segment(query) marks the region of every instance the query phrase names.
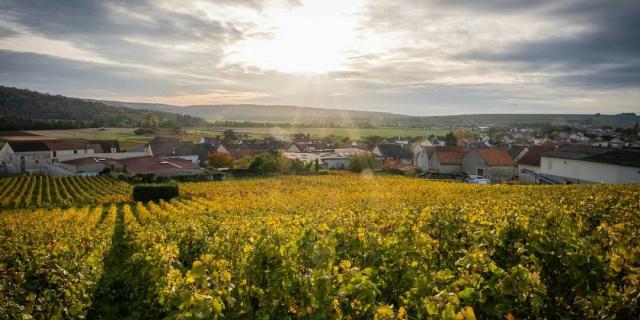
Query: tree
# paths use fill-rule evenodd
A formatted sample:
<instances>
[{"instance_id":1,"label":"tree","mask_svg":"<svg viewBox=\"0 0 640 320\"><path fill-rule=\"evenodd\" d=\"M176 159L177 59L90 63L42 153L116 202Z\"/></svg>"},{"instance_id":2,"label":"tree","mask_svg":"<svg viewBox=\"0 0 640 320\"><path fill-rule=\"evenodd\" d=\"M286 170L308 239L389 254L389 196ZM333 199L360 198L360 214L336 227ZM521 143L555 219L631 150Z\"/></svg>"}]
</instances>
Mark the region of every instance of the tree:
<instances>
[{"instance_id":1,"label":"tree","mask_svg":"<svg viewBox=\"0 0 640 320\"><path fill-rule=\"evenodd\" d=\"M449 132L445 137L445 145L448 146L456 146L457 144L457 139L453 132Z\"/></svg>"},{"instance_id":2,"label":"tree","mask_svg":"<svg viewBox=\"0 0 640 320\"><path fill-rule=\"evenodd\" d=\"M456 129L454 133L454 136L459 139L468 138L472 137L472 134L468 130L463 128L458 128L460 129Z\"/></svg>"},{"instance_id":3,"label":"tree","mask_svg":"<svg viewBox=\"0 0 640 320\"><path fill-rule=\"evenodd\" d=\"M226 153L214 152L210 152L208 156L208 165L210 169L221 168L228 168L233 166L233 159Z\"/></svg>"},{"instance_id":4,"label":"tree","mask_svg":"<svg viewBox=\"0 0 640 320\"><path fill-rule=\"evenodd\" d=\"M228 129L224 131L223 136L223 140L227 142L232 142L238 140L238 138L235 132L231 129Z\"/></svg>"},{"instance_id":5,"label":"tree","mask_svg":"<svg viewBox=\"0 0 640 320\"><path fill-rule=\"evenodd\" d=\"M375 167L375 160L371 154L366 153L362 153L350 159L350 168L349 166L350 171L357 172L361 172L367 169L374 169Z\"/></svg>"}]
</instances>

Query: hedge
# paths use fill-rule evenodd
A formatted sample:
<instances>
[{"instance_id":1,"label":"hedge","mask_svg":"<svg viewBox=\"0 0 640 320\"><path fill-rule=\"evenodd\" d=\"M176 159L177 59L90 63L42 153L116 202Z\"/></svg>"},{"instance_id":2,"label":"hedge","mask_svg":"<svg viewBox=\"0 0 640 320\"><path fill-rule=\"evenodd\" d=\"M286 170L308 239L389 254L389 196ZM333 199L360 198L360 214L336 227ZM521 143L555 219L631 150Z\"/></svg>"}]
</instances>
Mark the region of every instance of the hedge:
<instances>
[{"instance_id":1,"label":"hedge","mask_svg":"<svg viewBox=\"0 0 640 320\"><path fill-rule=\"evenodd\" d=\"M169 200L175 197L179 196L178 184L145 184L143 185L135 185L133 189L133 200L143 202L165 200Z\"/></svg>"}]
</instances>

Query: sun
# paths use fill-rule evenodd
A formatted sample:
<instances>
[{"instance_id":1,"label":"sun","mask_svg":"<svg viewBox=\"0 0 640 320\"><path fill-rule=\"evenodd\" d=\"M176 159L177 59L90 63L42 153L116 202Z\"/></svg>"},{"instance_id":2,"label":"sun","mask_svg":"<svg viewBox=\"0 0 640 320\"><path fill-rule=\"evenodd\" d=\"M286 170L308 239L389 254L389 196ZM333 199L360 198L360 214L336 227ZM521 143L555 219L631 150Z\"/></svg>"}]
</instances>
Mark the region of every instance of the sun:
<instances>
[{"instance_id":1,"label":"sun","mask_svg":"<svg viewBox=\"0 0 640 320\"><path fill-rule=\"evenodd\" d=\"M263 26L266 36L247 39L238 43L233 49L230 55L232 60L264 69L277 71L285 73L325 73L343 68L349 56L349 52L353 50L357 42L358 9L356 1L313 0L304 2L302 6L292 9L276 9L267 13L269 26Z\"/></svg>"}]
</instances>

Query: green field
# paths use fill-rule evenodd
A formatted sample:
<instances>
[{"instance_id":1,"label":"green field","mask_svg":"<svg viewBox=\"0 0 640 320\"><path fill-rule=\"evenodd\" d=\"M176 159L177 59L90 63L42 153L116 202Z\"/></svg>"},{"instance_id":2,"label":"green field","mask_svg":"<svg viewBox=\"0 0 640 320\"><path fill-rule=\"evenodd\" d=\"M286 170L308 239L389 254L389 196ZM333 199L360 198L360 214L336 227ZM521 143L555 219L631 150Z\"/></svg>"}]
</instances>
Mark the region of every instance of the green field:
<instances>
[{"instance_id":1,"label":"green field","mask_svg":"<svg viewBox=\"0 0 640 320\"><path fill-rule=\"evenodd\" d=\"M371 129L349 128L300 128L296 127L288 128L259 128L255 127L241 128L236 128L217 127L213 128L195 128L186 132L203 135L213 135L220 134L226 130L231 129L239 133L246 133L252 135L272 135L278 137L287 136L294 133L308 133L314 136L327 136L332 135L340 137L347 137L351 139L358 139L369 136L379 136L387 138L401 136L417 136L444 135L448 132L442 130L416 129L412 128L375 128Z\"/></svg>"},{"instance_id":2,"label":"green field","mask_svg":"<svg viewBox=\"0 0 640 320\"><path fill-rule=\"evenodd\" d=\"M101 128L54 130L48 130L28 131L31 133L52 138L61 139L65 139L82 138L92 140L119 140L122 149L129 149L146 143L152 139L156 135L169 136L175 136L187 141L198 141L200 137L221 135L226 129L231 129L238 133L246 134L248 138L257 139L264 137L266 135L272 135L283 140L287 140L290 134L299 133L307 133L317 137L331 136L346 137L352 139L358 139L369 136L377 136L388 138L402 136L416 136L445 135L447 132L443 130L436 130L405 128L379 128L369 129L347 128L260 128L256 127L238 128L213 127L211 128L187 128L184 133L178 134L160 132L155 135L137 135L133 134L134 128ZM34 139L32 135L29 139Z\"/></svg>"}]
</instances>

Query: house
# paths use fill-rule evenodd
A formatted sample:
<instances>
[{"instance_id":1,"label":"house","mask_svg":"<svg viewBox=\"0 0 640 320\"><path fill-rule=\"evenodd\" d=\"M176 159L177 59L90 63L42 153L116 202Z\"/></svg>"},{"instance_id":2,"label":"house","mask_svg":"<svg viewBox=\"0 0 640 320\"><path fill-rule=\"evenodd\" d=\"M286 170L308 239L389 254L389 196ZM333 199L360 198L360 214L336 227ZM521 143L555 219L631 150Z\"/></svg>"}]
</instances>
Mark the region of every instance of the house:
<instances>
[{"instance_id":1,"label":"house","mask_svg":"<svg viewBox=\"0 0 640 320\"><path fill-rule=\"evenodd\" d=\"M499 149L474 149L467 154L462 161L462 166L465 173L469 175L476 175L484 177L494 181L506 181L510 180L515 176L516 164L507 150Z\"/></svg>"},{"instance_id":2,"label":"house","mask_svg":"<svg viewBox=\"0 0 640 320\"><path fill-rule=\"evenodd\" d=\"M209 154L216 151L216 146L212 144L203 143L199 143L193 145L195 149L198 156L198 163L201 167L205 168L208 166L208 162Z\"/></svg>"},{"instance_id":3,"label":"house","mask_svg":"<svg viewBox=\"0 0 640 320\"><path fill-rule=\"evenodd\" d=\"M372 150L373 155L383 160L383 161L388 160L396 161L403 164L413 164L413 155L411 151L407 148L400 144L390 143L380 143L374 147L373 152Z\"/></svg>"},{"instance_id":4,"label":"house","mask_svg":"<svg viewBox=\"0 0 640 320\"><path fill-rule=\"evenodd\" d=\"M518 162L517 161L528 152L528 146L518 145L513 145L508 151L514 161Z\"/></svg>"},{"instance_id":5,"label":"house","mask_svg":"<svg viewBox=\"0 0 640 320\"><path fill-rule=\"evenodd\" d=\"M351 161L351 159L359 155L368 153L367 151L353 148L344 148L340 149L327 150L312 152L286 152L282 155L290 159L296 159L306 163L315 162L317 159L320 168L329 169L349 169Z\"/></svg>"},{"instance_id":6,"label":"house","mask_svg":"<svg viewBox=\"0 0 640 320\"><path fill-rule=\"evenodd\" d=\"M23 141L6 141L0 150L0 170L6 174L15 173L30 173L46 172L46 165L50 158L50 151L46 143L40 140L27 140Z\"/></svg>"},{"instance_id":7,"label":"house","mask_svg":"<svg viewBox=\"0 0 640 320\"><path fill-rule=\"evenodd\" d=\"M617 149L597 147L581 145L568 145L562 147L555 151L542 154L540 168L541 174L560 183L640 183L640 151L632 149Z\"/></svg>"},{"instance_id":8,"label":"house","mask_svg":"<svg viewBox=\"0 0 640 320\"><path fill-rule=\"evenodd\" d=\"M541 157L543 153L554 151L557 147L554 145L533 145L527 147L527 151L517 160L517 172L518 181L525 183L540 183L540 179L539 174L541 173L540 169Z\"/></svg>"},{"instance_id":9,"label":"house","mask_svg":"<svg viewBox=\"0 0 640 320\"><path fill-rule=\"evenodd\" d=\"M90 155L96 153L95 144L90 143L87 139L59 139L55 140L43 140L50 152L49 163L56 163L62 160L66 160L69 156L72 157L76 157L79 155Z\"/></svg>"},{"instance_id":10,"label":"house","mask_svg":"<svg viewBox=\"0 0 640 320\"><path fill-rule=\"evenodd\" d=\"M231 145L227 146L221 145L214 151L217 152L227 154L234 160L238 160L242 159L246 157L252 157L274 150L269 148L256 148L252 146L246 145Z\"/></svg>"},{"instance_id":11,"label":"house","mask_svg":"<svg viewBox=\"0 0 640 320\"><path fill-rule=\"evenodd\" d=\"M88 140L89 143L97 153L116 153L121 152L120 146L118 140Z\"/></svg>"},{"instance_id":12,"label":"house","mask_svg":"<svg viewBox=\"0 0 640 320\"><path fill-rule=\"evenodd\" d=\"M467 154L469 153L469 149L462 147L435 147L433 150L433 155L431 156L429 165L431 170L439 173L446 174L452 174L459 173L463 172L462 161Z\"/></svg>"},{"instance_id":13,"label":"house","mask_svg":"<svg viewBox=\"0 0 640 320\"><path fill-rule=\"evenodd\" d=\"M59 162L55 168L50 168L51 175L64 176L72 175L83 176L96 176L105 170L105 168L113 169L118 168L122 169L122 165L116 160L97 157L86 157L84 158L80 158L69 160Z\"/></svg>"},{"instance_id":14,"label":"house","mask_svg":"<svg viewBox=\"0 0 640 320\"><path fill-rule=\"evenodd\" d=\"M428 150L431 146L425 146L421 144L416 144L413 149L413 165L421 170L426 171L430 169L429 163L430 159Z\"/></svg>"},{"instance_id":15,"label":"house","mask_svg":"<svg viewBox=\"0 0 640 320\"><path fill-rule=\"evenodd\" d=\"M316 151L334 149L337 147L335 143L327 141L320 139L317 140L301 141L291 143L286 149L287 152L312 152ZM280 146L268 146L271 148L275 149Z\"/></svg>"},{"instance_id":16,"label":"house","mask_svg":"<svg viewBox=\"0 0 640 320\"><path fill-rule=\"evenodd\" d=\"M201 137L199 141L200 144L206 144L215 147L219 146L221 143L221 139L218 137Z\"/></svg>"},{"instance_id":17,"label":"house","mask_svg":"<svg viewBox=\"0 0 640 320\"><path fill-rule=\"evenodd\" d=\"M115 160L120 164L123 171L129 176L133 176L143 174L152 174L163 177L187 176L202 175L205 171L196 164L191 161L181 158L173 158L169 157L160 159L162 158L148 156L146 157L140 157Z\"/></svg>"},{"instance_id":18,"label":"house","mask_svg":"<svg viewBox=\"0 0 640 320\"><path fill-rule=\"evenodd\" d=\"M197 151L192 142L183 141L179 138L167 137L156 137L145 146L145 151L149 152L153 157L165 158L169 157L174 158L181 158L196 164L199 164L199 159Z\"/></svg>"}]
</instances>

